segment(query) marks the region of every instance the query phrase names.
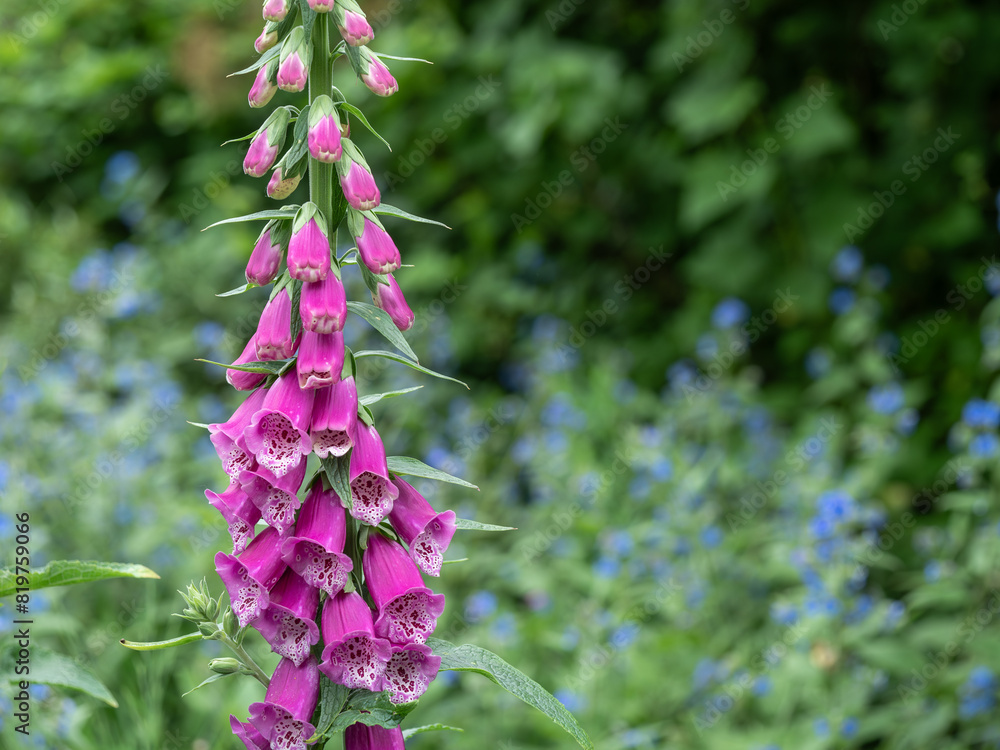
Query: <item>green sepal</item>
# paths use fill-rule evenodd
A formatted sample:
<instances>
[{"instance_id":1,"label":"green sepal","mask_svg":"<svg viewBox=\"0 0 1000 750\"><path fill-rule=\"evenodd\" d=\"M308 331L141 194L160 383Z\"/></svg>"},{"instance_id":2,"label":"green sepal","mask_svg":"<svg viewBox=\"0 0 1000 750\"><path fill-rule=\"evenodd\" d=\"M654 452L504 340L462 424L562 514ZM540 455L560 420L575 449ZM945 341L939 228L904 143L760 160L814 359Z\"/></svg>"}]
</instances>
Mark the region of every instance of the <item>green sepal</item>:
<instances>
[{"instance_id":1,"label":"green sepal","mask_svg":"<svg viewBox=\"0 0 1000 750\"><path fill-rule=\"evenodd\" d=\"M321 464L332 491L336 493L341 503L347 510L351 509L353 504L350 486L350 460L351 450L343 456L330 456L321 459Z\"/></svg>"},{"instance_id":2,"label":"green sepal","mask_svg":"<svg viewBox=\"0 0 1000 750\"><path fill-rule=\"evenodd\" d=\"M373 127L366 118L360 109L349 103L345 101L338 104L339 108L344 110L358 119L361 124L381 141L387 147L390 152L392 151L390 144Z\"/></svg>"},{"instance_id":3,"label":"green sepal","mask_svg":"<svg viewBox=\"0 0 1000 750\"><path fill-rule=\"evenodd\" d=\"M481 523L467 519L456 518L455 523L455 529L460 530L493 531L508 531L517 530L517 527L510 527Z\"/></svg>"}]
</instances>

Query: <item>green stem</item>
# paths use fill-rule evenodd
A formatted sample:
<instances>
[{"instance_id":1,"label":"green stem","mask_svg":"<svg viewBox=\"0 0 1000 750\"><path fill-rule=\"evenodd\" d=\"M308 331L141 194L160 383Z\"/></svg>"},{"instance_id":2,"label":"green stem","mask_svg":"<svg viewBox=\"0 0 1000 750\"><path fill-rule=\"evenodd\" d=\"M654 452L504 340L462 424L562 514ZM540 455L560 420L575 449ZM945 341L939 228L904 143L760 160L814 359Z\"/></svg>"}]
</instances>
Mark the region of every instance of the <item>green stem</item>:
<instances>
[{"instance_id":1,"label":"green stem","mask_svg":"<svg viewBox=\"0 0 1000 750\"><path fill-rule=\"evenodd\" d=\"M237 643L234 639L230 638L227 634L223 633L222 642L234 652L243 664L253 672L253 675L266 689L269 685L269 678L246 651L241 644Z\"/></svg>"},{"instance_id":2,"label":"green stem","mask_svg":"<svg viewBox=\"0 0 1000 750\"><path fill-rule=\"evenodd\" d=\"M309 76L309 99L310 103L320 95L330 95L332 86L332 63L330 51L328 13L318 13L313 28L313 58ZM309 159L309 178L310 200L317 205L327 220L331 231L336 227L332 213L332 187L333 165L320 162L314 159Z\"/></svg>"}]
</instances>

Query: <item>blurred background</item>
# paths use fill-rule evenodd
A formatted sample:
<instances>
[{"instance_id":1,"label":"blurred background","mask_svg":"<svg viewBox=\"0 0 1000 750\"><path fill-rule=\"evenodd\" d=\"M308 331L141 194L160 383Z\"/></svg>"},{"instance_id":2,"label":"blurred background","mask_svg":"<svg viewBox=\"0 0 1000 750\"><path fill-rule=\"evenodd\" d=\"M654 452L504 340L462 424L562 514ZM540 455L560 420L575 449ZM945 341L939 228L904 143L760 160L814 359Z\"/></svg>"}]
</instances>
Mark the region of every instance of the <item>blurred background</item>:
<instances>
[{"instance_id":1,"label":"blurred background","mask_svg":"<svg viewBox=\"0 0 1000 750\"><path fill-rule=\"evenodd\" d=\"M602 748L998 748L996 698L1000 665L1000 515L998 511L1000 274L996 253L1000 7L968 2L797 3L786 0L674 0L630 6L583 0L473 2L372 0L363 6L377 33L373 49L434 62L391 64L401 91L379 100L342 69L336 81L394 148L355 128L387 202L454 228L386 220L409 267L398 274L418 322L408 337L426 365L469 382L471 391L394 366L361 369L365 392L422 383L424 390L374 407L389 453L415 456L482 486L480 494L449 485L420 485L437 507L518 532L459 534L437 588L449 596L439 635L492 649L555 692ZM117 639L158 640L186 633L177 589L205 575L218 594L212 559L228 535L202 491L225 483L205 432L186 423L222 421L239 402L218 369L194 358L232 361L252 333L264 296L214 297L240 284L258 224L199 231L213 221L270 207L262 183L241 173L246 143L219 144L255 130L264 116L245 105L250 78L225 76L253 62L261 8L239 0L3 0L0 23L0 540L12 550L12 514L31 510L33 565L60 558L139 562L159 572L161 581L113 581L33 594L35 644L74 656L112 690L119 709L76 691L35 685L31 738L12 738L9 695L0 698L0 746L114 750L235 748L226 719L261 696L253 680L229 679L180 697L207 677L215 643L138 655L118 647ZM573 748L573 740L477 674L439 677L407 724L444 722L467 730L415 736L413 748ZM360 324L347 333L353 347L377 342ZM250 649L269 667L275 660L256 640Z\"/></svg>"}]
</instances>

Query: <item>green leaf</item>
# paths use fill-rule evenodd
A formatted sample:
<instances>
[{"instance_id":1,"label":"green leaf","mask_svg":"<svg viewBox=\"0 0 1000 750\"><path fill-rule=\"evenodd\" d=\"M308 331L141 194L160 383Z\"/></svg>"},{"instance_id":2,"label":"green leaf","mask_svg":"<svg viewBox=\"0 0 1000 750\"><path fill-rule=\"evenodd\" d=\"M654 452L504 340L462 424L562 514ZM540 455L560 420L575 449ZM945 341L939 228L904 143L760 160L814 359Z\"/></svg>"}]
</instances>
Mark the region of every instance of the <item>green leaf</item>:
<instances>
[{"instance_id":1,"label":"green leaf","mask_svg":"<svg viewBox=\"0 0 1000 750\"><path fill-rule=\"evenodd\" d=\"M203 640L204 636L199 632L194 633L167 640L154 642L134 642L123 639L120 640L120 644L127 648L138 651L147 651L165 649L188 644Z\"/></svg>"},{"instance_id":2,"label":"green leaf","mask_svg":"<svg viewBox=\"0 0 1000 750\"><path fill-rule=\"evenodd\" d=\"M237 217L233 217L216 222L206 227L201 231L227 224L271 219L288 220L294 219L295 214L299 207L298 205L288 205L278 209L269 209Z\"/></svg>"},{"instance_id":3,"label":"green leaf","mask_svg":"<svg viewBox=\"0 0 1000 750\"><path fill-rule=\"evenodd\" d=\"M213 674L198 685L180 696L184 697L209 684L226 677L230 676L230 674ZM234 675L238 673L230 673Z\"/></svg>"},{"instance_id":4,"label":"green leaf","mask_svg":"<svg viewBox=\"0 0 1000 750\"><path fill-rule=\"evenodd\" d=\"M223 293L216 294L215 296L220 298L234 296L244 293L253 288L257 288L258 285L250 283L246 283L246 284Z\"/></svg>"},{"instance_id":5,"label":"green leaf","mask_svg":"<svg viewBox=\"0 0 1000 750\"><path fill-rule=\"evenodd\" d=\"M450 230L450 227L440 222L413 215L398 208L385 203L382 203L371 211L380 215L388 215L406 219L412 221L440 226Z\"/></svg>"},{"instance_id":6,"label":"green leaf","mask_svg":"<svg viewBox=\"0 0 1000 750\"><path fill-rule=\"evenodd\" d=\"M447 482L478 490L477 486L440 470L434 468L414 458L403 456L392 456L387 458L388 469L395 474L415 476Z\"/></svg>"},{"instance_id":7,"label":"green leaf","mask_svg":"<svg viewBox=\"0 0 1000 750\"><path fill-rule=\"evenodd\" d=\"M483 675L518 698L542 712L570 734L585 750L595 750L592 742L573 716L557 699L533 680L490 651L468 644L458 646L442 639L428 638L427 644L435 654L441 657L441 670L476 672Z\"/></svg>"},{"instance_id":8,"label":"green leaf","mask_svg":"<svg viewBox=\"0 0 1000 750\"><path fill-rule=\"evenodd\" d=\"M433 65L433 62L421 58L405 57L397 56L389 54L383 53L379 53L376 55L380 58L389 59L400 61L413 61L422 62L428 64Z\"/></svg>"},{"instance_id":9,"label":"green leaf","mask_svg":"<svg viewBox=\"0 0 1000 750\"><path fill-rule=\"evenodd\" d=\"M361 302L349 301L346 308L361 317L380 333L395 347L415 362L417 362L418 358L391 319L388 314L376 306Z\"/></svg>"},{"instance_id":10,"label":"green leaf","mask_svg":"<svg viewBox=\"0 0 1000 750\"><path fill-rule=\"evenodd\" d=\"M471 558L465 557L467 558L462 558L447 560L442 560L442 565L454 564L457 563L466 562Z\"/></svg>"},{"instance_id":11,"label":"green leaf","mask_svg":"<svg viewBox=\"0 0 1000 750\"><path fill-rule=\"evenodd\" d=\"M340 102L337 106L341 109L343 109L355 117L374 135L386 145L390 152L392 151L390 144L371 126L360 109L353 105L346 102Z\"/></svg>"},{"instance_id":12,"label":"green leaf","mask_svg":"<svg viewBox=\"0 0 1000 750\"><path fill-rule=\"evenodd\" d=\"M262 67L280 54L280 46L282 45L278 44L265 52L260 58L251 65L243 69L230 74L226 78L253 72Z\"/></svg>"},{"instance_id":13,"label":"green leaf","mask_svg":"<svg viewBox=\"0 0 1000 750\"><path fill-rule=\"evenodd\" d=\"M30 681L59 687L69 688L83 692L105 703L114 708L118 708L118 703L106 686L87 668L68 657L38 646L33 646L31 652L31 664Z\"/></svg>"},{"instance_id":14,"label":"green leaf","mask_svg":"<svg viewBox=\"0 0 1000 750\"><path fill-rule=\"evenodd\" d=\"M155 572L142 565L93 561L75 561L62 560L51 562L41 568L28 571L31 591L49 587L70 585L111 578L160 578ZM0 569L0 598L14 594L17 587L17 574L23 574L23 568L19 571L17 567L13 566Z\"/></svg>"},{"instance_id":15,"label":"green leaf","mask_svg":"<svg viewBox=\"0 0 1000 750\"><path fill-rule=\"evenodd\" d=\"M481 523L466 519L457 518L455 522L456 529L484 531L505 531L516 530L518 527L510 527Z\"/></svg>"},{"instance_id":16,"label":"green leaf","mask_svg":"<svg viewBox=\"0 0 1000 750\"><path fill-rule=\"evenodd\" d=\"M457 727L437 723L435 724L425 725L418 727L403 730L403 739L408 739L414 735L432 731L439 731L443 730L460 732L464 732L464 729Z\"/></svg>"},{"instance_id":17,"label":"green leaf","mask_svg":"<svg viewBox=\"0 0 1000 750\"><path fill-rule=\"evenodd\" d=\"M305 156L308 147L307 143L308 135L308 122L310 105L306 105L299 114L294 126L293 131L292 143L281 159L276 165L287 169L295 164Z\"/></svg>"},{"instance_id":18,"label":"green leaf","mask_svg":"<svg viewBox=\"0 0 1000 750\"><path fill-rule=\"evenodd\" d=\"M349 510L352 506L352 499L350 485L350 451L342 457L330 456L321 459L321 463L331 487L341 500L342 505Z\"/></svg>"},{"instance_id":19,"label":"green leaf","mask_svg":"<svg viewBox=\"0 0 1000 750\"><path fill-rule=\"evenodd\" d=\"M461 381L426 368L407 358L392 352L377 350L366 350L354 353L355 359L359 359L367 357L381 357L404 364L420 372L442 379L451 381L462 385L468 389L468 385Z\"/></svg>"},{"instance_id":20,"label":"green leaf","mask_svg":"<svg viewBox=\"0 0 1000 750\"><path fill-rule=\"evenodd\" d=\"M299 314L302 284L301 280L294 280L291 294L291 308L292 312L291 316L290 335L292 342L296 341L303 329L301 315Z\"/></svg>"},{"instance_id":21,"label":"green leaf","mask_svg":"<svg viewBox=\"0 0 1000 750\"><path fill-rule=\"evenodd\" d=\"M319 704L320 716L315 724L316 733L306 744L311 744L320 737L328 735L335 719L340 714L350 695L350 689L337 683L332 682L325 674L320 674L320 697Z\"/></svg>"},{"instance_id":22,"label":"green leaf","mask_svg":"<svg viewBox=\"0 0 1000 750\"><path fill-rule=\"evenodd\" d=\"M241 365L237 365L217 362L210 360L198 358L194 361L212 364L228 369L246 372L273 375L281 374L293 360L259 361L248 362Z\"/></svg>"},{"instance_id":23,"label":"green leaf","mask_svg":"<svg viewBox=\"0 0 1000 750\"><path fill-rule=\"evenodd\" d=\"M423 388L423 386L416 386L404 389L373 394L368 394L360 397L359 404L363 406L368 406L377 402L383 399L390 398L410 393Z\"/></svg>"},{"instance_id":24,"label":"green leaf","mask_svg":"<svg viewBox=\"0 0 1000 750\"><path fill-rule=\"evenodd\" d=\"M380 726L394 729L417 706L417 701L401 704L394 704L389 700L390 691L375 693L367 690L359 689L353 691L342 711L335 719L329 731L333 734L344 731L349 726L356 723L361 723L371 726Z\"/></svg>"}]
</instances>

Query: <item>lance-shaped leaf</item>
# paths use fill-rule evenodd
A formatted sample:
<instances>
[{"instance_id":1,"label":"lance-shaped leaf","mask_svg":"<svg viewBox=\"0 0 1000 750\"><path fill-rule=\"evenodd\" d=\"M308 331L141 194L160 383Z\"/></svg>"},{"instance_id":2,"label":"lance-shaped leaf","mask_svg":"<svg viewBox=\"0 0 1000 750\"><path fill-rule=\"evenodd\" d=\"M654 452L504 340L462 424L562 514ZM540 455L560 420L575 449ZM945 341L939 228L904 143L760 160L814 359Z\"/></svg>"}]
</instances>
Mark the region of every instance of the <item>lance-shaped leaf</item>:
<instances>
[{"instance_id":1,"label":"lance-shaped leaf","mask_svg":"<svg viewBox=\"0 0 1000 750\"><path fill-rule=\"evenodd\" d=\"M376 693L367 690L359 689L353 691L342 711L335 719L330 729L330 733L341 732L354 723L361 723L371 726L380 726L394 729L416 707L417 701L394 705L389 698L391 691Z\"/></svg>"},{"instance_id":2,"label":"lance-shaped leaf","mask_svg":"<svg viewBox=\"0 0 1000 750\"><path fill-rule=\"evenodd\" d=\"M468 385L461 381L434 371L427 368L401 355L386 351L380 350L366 350L354 353L355 360L369 357L380 357L404 364L420 372L442 379L452 381L464 386L468 389Z\"/></svg>"},{"instance_id":3,"label":"lance-shaped leaf","mask_svg":"<svg viewBox=\"0 0 1000 750\"><path fill-rule=\"evenodd\" d=\"M418 358L391 319L388 314L379 308L369 304L350 300L347 304L348 310L364 319L381 334L395 347L416 363Z\"/></svg>"},{"instance_id":4,"label":"lance-shaped leaf","mask_svg":"<svg viewBox=\"0 0 1000 750\"><path fill-rule=\"evenodd\" d=\"M228 369L246 372L273 375L279 375L285 371L295 359L289 359L269 361L257 361L249 362L239 365L225 363L221 363L210 360L198 358L195 361L216 365Z\"/></svg>"},{"instance_id":5,"label":"lance-shaped leaf","mask_svg":"<svg viewBox=\"0 0 1000 750\"><path fill-rule=\"evenodd\" d=\"M102 701L111 707L118 708L118 703L107 687L97 678L91 670L65 655L59 654L43 647L31 645L30 682L78 690ZM23 678L15 676L11 669L9 681L14 682Z\"/></svg>"},{"instance_id":6,"label":"lance-shaped leaf","mask_svg":"<svg viewBox=\"0 0 1000 750\"><path fill-rule=\"evenodd\" d=\"M280 44L268 50L251 65L243 69L230 74L226 77L232 77L254 72L278 56L280 52Z\"/></svg>"},{"instance_id":7,"label":"lance-shaped leaf","mask_svg":"<svg viewBox=\"0 0 1000 750\"><path fill-rule=\"evenodd\" d=\"M392 151L390 144L372 127L360 109L353 105L346 102L340 102L337 106L355 117L373 134L386 145L390 152Z\"/></svg>"},{"instance_id":8,"label":"lance-shaped leaf","mask_svg":"<svg viewBox=\"0 0 1000 750\"><path fill-rule=\"evenodd\" d=\"M320 680L319 719L315 722L316 734L309 740L309 744L321 737L328 736L334 721L341 712L349 697L351 692L349 688L331 681L325 674L321 674Z\"/></svg>"},{"instance_id":9,"label":"lance-shaped leaf","mask_svg":"<svg viewBox=\"0 0 1000 750\"><path fill-rule=\"evenodd\" d=\"M385 203L380 203L372 212L376 214L394 216L412 221L440 226L450 230L452 228L438 221L417 216Z\"/></svg>"},{"instance_id":10,"label":"lance-shaped leaf","mask_svg":"<svg viewBox=\"0 0 1000 750\"><path fill-rule=\"evenodd\" d=\"M432 467L412 457L400 456L387 457L388 468L393 474L415 476L447 482L478 490L479 487L464 480Z\"/></svg>"},{"instance_id":11,"label":"lance-shaped leaf","mask_svg":"<svg viewBox=\"0 0 1000 750\"><path fill-rule=\"evenodd\" d=\"M223 293L216 294L215 296L221 298L239 295L248 291L253 288L258 288L257 284L247 283L238 287Z\"/></svg>"},{"instance_id":12,"label":"lance-shaped leaf","mask_svg":"<svg viewBox=\"0 0 1000 750\"><path fill-rule=\"evenodd\" d=\"M231 674L213 674L198 685L181 695L182 698L211 683L229 676Z\"/></svg>"},{"instance_id":13,"label":"lance-shaped leaf","mask_svg":"<svg viewBox=\"0 0 1000 750\"><path fill-rule=\"evenodd\" d=\"M594 750L593 744L571 713L552 695L533 680L493 653L470 644L458 645L436 638L427 638L427 645L442 659L440 668L444 670L476 672L483 675L521 700L542 712L571 735L585 750Z\"/></svg>"},{"instance_id":14,"label":"lance-shaped leaf","mask_svg":"<svg viewBox=\"0 0 1000 750\"><path fill-rule=\"evenodd\" d=\"M227 224L254 221L259 221L276 219L281 220L293 220L299 207L298 205L287 205L279 209L269 209L241 216L228 218L214 223L206 227L201 231Z\"/></svg>"},{"instance_id":15,"label":"lance-shaped leaf","mask_svg":"<svg viewBox=\"0 0 1000 750\"><path fill-rule=\"evenodd\" d=\"M144 566L135 564L112 563L96 561L73 561L62 560L51 562L41 568L31 570L27 573L30 589L35 590L48 587L70 585L111 578L160 578L155 572ZM18 585L18 572L15 566L0 569L0 598L14 594Z\"/></svg>"},{"instance_id":16,"label":"lance-shaped leaf","mask_svg":"<svg viewBox=\"0 0 1000 750\"><path fill-rule=\"evenodd\" d=\"M419 390L424 386L415 386L409 388L373 394L368 394L360 397L359 404L363 406L368 406L384 399L396 397Z\"/></svg>"},{"instance_id":17,"label":"lance-shaped leaf","mask_svg":"<svg viewBox=\"0 0 1000 750\"><path fill-rule=\"evenodd\" d=\"M307 140L310 105L306 105L301 111L295 123L291 145L276 166L280 166L286 169L298 163L306 153L308 148Z\"/></svg>"},{"instance_id":18,"label":"lance-shaped leaf","mask_svg":"<svg viewBox=\"0 0 1000 750\"><path fill-rule=\"evenodd\" d=\"M455 523L455 528L458 529L484 531L505 531L516 530L518 527L510 527L481 523L467 519L456 518Z\"/></svg>"},{"instance_id":19,"label":"lance-shaped leaf","mask_svg":"<svg viewBox=\"0 0 1000 750\"><path fill-rule=\"evenodd\" d=\"M437 723L403 730L403 736L404 740L408 739L413 736L419 734L432 731L449 731L464 732L464 729L439 723Z\"/></svg>"},{"instance_id":20,"label":"lance-shaped leaf","mask_svg":"<svg viewBox=\"0 0 1000 750\"><path fill-rule=\"evenodd\" d=\"M350 452L342 456L330 456L320 459L323 469L331 488L339 497L342 505L350 511L352 504L352 499L350 485Z\"/></svg>"}]
</instances>

